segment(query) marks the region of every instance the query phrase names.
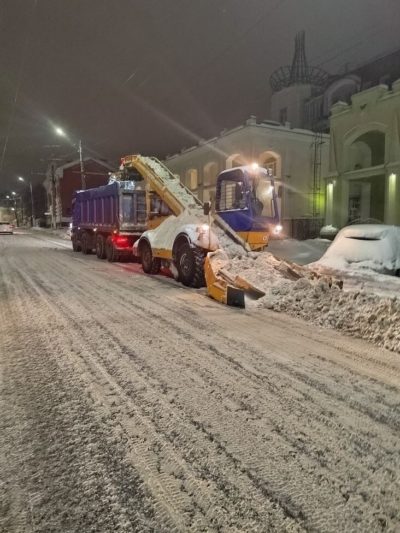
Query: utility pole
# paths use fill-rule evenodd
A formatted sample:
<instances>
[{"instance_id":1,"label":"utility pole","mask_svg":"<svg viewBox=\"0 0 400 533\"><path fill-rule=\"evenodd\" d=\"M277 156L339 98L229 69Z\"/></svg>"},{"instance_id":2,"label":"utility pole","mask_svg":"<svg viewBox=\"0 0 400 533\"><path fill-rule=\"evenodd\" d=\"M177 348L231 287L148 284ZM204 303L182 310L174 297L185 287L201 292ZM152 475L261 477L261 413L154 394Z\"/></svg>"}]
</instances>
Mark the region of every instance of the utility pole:
<instances>
[{"instance_id":1,"label":"utility pole","mask_svg":"<svg viewBox=\"0 0 400 533\"><path fill-rule=\"evenodd\" d=\"M34 203L33 194L32 183L32 179L30 179L29 182L30 191L31 201L31 225L33 228L34 222ZM18 176L18 181L25 183L26 183L26 181L22 176Z\"/></svg>"},{"instance_id":2,"label":"utility pole","mask_svg":"<svg viewBox=\"0 0 400 533\"><path fill-rule=\"evenodd\" d=\"M82 141L83 140L79 139L78 144L78 149L80 166L81 182L81 186L82 190L86 190L86 178L84 166L83 151L82 145ZM66 133L62 128L58 127L55 128L55 133L60 136L66 138L71 142L71 141ZM75 147L77 143L72 143Z\"/></svg>"},{"instance_id":3,"label":"utility pole","mask_svg":"<svg viewBox=\"0 0 400 533\"><path fill-rule=\"evenodd\" d=\"M34 225L34 221L35 217L34 212L34 201L33 194L32 181L30 180L29 184L30 188L31 200L31 227L35 226Z\"/></svg>"},{"instance_id":4,"label":"utility pole","mask_svg":"<svg viewBox=\"0 0 400 533\"><path fill-rule=\"evenodd\" d=\"M51 162L51 189L52 211L52 228L56 230L56 185L55 170L55 166L54 162Z\"/></svg>"},{"instance_id":5,"label":"utility pole","mask_svg":"<svg viewBox=\"0 0 400 533\"><path fill-rule=\"evenodd\" d=\"M14 203L14 210L15 214L16 222L17 227L19 227L18 207L17 200L17 195L13 190L11 193L11 197ZM22 206L22 201L21 204Z\"/></svg>"},{"instance_id":6,"label":"utility pole","mask_svg":"<svg viewBox=\"0 0 400 533\"><path fill-rule=\"evenodd\" d=\"M82 142L83 141L79 140L79 150L78 148L79 154L80 166L81 180L81 184L82 190L85 190L86 188L86 178L84 170L84 165L82 149Z\"/></svg>"}]
</instances>

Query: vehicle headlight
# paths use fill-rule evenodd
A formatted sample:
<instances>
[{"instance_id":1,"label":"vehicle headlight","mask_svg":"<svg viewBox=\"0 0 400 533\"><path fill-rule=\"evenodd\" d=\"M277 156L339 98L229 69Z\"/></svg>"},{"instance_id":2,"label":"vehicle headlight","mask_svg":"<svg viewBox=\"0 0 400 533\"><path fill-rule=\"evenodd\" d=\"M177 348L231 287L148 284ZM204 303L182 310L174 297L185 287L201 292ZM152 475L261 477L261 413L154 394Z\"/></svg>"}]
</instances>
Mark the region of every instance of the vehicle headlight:
<instances>
[{"instance_id":1,"label":"vehicle headlight","mask_svg":"<svg viewBox=\"0 0 400 533\"><path fill-rule=\"evenodd\" d=\"M279 224L275 226L273 232L274 234L278 234L281 233L282 229L283 229L282 225Z\"/></svg>"},{"instance_id":2,"label":"vehicle headlight","mask_svg":"<svg viewBox=\"0 0 400 533\"><path fill-rule=\"evenodd\" d=\"M199 233L204 233L208 232L210 228L208 224L202 224L199 228L199 230L198 228Z\"/></svg>"}]
</instances>

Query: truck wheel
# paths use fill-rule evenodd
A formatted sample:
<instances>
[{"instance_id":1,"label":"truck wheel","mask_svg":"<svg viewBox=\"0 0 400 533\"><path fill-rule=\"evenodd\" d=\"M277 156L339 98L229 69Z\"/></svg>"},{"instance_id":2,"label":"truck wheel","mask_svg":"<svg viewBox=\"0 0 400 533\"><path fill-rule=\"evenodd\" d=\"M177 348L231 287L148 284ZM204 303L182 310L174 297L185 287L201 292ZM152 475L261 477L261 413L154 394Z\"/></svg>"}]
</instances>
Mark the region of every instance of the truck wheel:
<instances>
[{"instance_id":1,"label":"truck wheel","mask_svg":"<svg viewBox=\"0 0 400 533\"><path fill-rule=\"evenodd\" d=\"M81 246L78 242L76 237L72 237L71 242L72 240L72 248L74 252L80 252L81 250Z\"/></svg>"},{"instance_id":2,"label":"truck wheel","mask_svg":"<svg viewBox=\"0 0 400 533\"><path fill-rule=\"evenodd\" d=\"M142 242L140 249L140 255L142 267L144 272L148 274L152 274L154 275L159 273L161 266L161 262L159 258L153 258L152 251L150 245L146 242Z\"/></svg>"},{"instance_id":3,"label":"truck wheel","mask_svg":"<svg viewBox=\"0 0 400 533\"><path fill-rule=\"evenodd\" d=\"M104 237L101 235L97 235L96 242L96 254L97 258L101 259L105 259L106 258L105 241Z\"/></svg>"},{"instance_id":4,"label":"truck wheel","mask_svg":"<svg viewBox=\"0 0 400 533\"><path fill-rule=\"evenodd\" d=\"M90 246L90 238L89 234L85 232L85 233L82 234L81 242L82 242L81 250L82 248L82 253L86 255L92 253L92 249Z\"/></svg>"},{"instance_id":5,"label":"truck wheel","mask_svg":"<svg viewBox=\"0 0 400 533\"><path fill-rule=\"evenodd\" d=\"M105 249L106 257L109 262L114 262L118 261L119 257L119 254L118 254L111 237L108 237L105 244Z\"/></svg>"},{"instance_id":6,"label":"truck wheel","mask_svg":"<svg viewBox=\"0 0 400 533\"><path fill-rule=\"evenodd\" d=\"M205 256L203 251L198 248L192 248L188 243L184 243L179 249L177 253L176 265L179 275L179 279L184 285L196 288L205 286L204 264Z\"/></svg>"}]
</instances>

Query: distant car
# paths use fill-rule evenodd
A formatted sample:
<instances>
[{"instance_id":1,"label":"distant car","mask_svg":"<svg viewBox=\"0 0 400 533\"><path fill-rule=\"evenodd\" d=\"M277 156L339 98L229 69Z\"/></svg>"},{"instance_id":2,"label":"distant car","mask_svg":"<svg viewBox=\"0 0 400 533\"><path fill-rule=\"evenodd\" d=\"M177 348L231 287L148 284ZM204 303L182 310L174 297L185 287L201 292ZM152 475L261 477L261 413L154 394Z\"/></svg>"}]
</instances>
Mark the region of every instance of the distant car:
<instances>
[{"instance_id":1,"label":"distant car","mask_svg":"<svg viewBox=\"0 0 400 533\"><path fill-rule=\"evenodd\" d=\"M344 270L351 268L358 268L371 270L385 274L400 275L400 227L380 224L362 224L348 226L339 231L332 244L318 262L319 265L335 269Z\"/></svg>"},{"instance_id":2,"label":"distant car","mask_svg":"<svg viewBox=\"0 0 400 533\"><path fill-rule=\"evenodd\" d=\"M0 234L13 234L14 226L14 225L8 222L1 222L0 220Z\"/></svg>"}]
</instances>

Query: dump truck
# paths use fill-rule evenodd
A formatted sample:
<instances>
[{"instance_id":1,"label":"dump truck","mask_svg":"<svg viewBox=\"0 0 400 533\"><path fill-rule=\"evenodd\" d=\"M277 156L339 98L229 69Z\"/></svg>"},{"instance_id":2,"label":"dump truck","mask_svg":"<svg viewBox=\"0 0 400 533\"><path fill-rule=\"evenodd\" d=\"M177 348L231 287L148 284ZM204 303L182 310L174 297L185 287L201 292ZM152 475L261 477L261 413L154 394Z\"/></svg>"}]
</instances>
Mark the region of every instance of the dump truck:
<instances>
[{"instance_id":1,"label":"dump truck","mask_svg":"<svg viewBox=\"0 0 400 533\"><path fill-rule=\"evenodd\" d=\"M107 258L110 262L118 261L125 257L131 257L134 243L147 228L146 203L144 187L141 187L141 179L138 180L136 175L126 175L127 179L123 181L113 181L107 185L75 192L72 201L72 214L71 235L72 247L75 252L82 251L85 255L95 251L98 258L103 259Z\"/></svg>"}]
</instances>

